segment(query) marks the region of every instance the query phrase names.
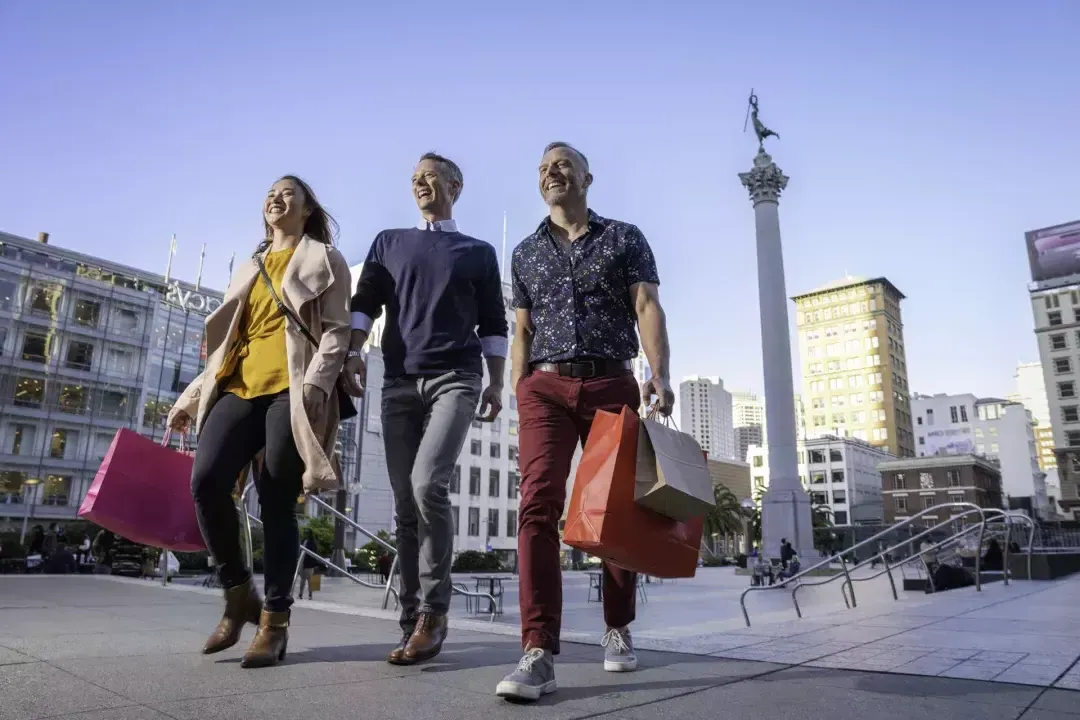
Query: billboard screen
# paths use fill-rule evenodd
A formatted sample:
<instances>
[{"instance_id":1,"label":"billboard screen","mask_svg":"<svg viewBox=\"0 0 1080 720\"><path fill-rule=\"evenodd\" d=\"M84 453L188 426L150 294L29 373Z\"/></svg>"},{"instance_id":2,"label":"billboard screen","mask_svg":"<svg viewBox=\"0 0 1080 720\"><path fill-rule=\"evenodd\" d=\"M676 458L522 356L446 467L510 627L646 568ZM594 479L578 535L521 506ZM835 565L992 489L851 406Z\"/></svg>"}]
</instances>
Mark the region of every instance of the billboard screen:
<instances>
[{"instance_id":1,"label":"billboard screen","mask_svg":"<svg viewBox=\"0 0 1080 720\"><path fill-rule=\"evenodd\" d=\"M1080 221L1032 231L1025 233L1032 277L1032 281L1042 281L1080 273Z\"/></svg>"}]
</instances>

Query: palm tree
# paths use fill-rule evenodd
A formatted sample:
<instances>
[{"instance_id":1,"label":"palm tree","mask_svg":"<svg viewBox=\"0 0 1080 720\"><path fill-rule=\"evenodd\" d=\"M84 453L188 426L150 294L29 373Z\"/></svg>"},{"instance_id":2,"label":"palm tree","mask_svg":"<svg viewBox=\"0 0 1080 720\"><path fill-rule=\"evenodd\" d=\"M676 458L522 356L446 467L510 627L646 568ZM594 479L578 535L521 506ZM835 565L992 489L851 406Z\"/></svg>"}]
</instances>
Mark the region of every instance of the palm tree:
<instances>
[{"instance_id":1,"label":"palm tree","mask_svg":"<svg viewBox=\"0 0 1080 720\"><path fill-rule=\"evenodd\" d=\"M714 499L715 505L706 512L704 520L704 535L710 554L715 556L716 550L714 537L728 538L740 535L743 531L743 511L739 500L736 495L723 485L717 484L714 487Z\"/></svg>"}]
</instances>

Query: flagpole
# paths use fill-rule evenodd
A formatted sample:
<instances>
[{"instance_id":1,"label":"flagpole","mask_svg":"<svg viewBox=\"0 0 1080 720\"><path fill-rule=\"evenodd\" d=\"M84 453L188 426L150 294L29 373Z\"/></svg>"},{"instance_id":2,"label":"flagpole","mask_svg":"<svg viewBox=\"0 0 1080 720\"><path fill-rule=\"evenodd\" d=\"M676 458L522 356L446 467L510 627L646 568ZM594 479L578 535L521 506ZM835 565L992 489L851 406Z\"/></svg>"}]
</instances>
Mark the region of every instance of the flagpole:
<instances>
[{"instance_id":1,"label":"flagpole","mask_svg":"<svg viewBox=\"0 0 1080 720\"><path fill-rule=\"evenodd\" d=\"M203 270L206 251L206 245L204 242L201 246L199 264L195 284L195 290L199 292L201 285L201 281Z\"/></svg>"},{"instance_id":2,"label":"flagpole","mask_svg":"<svg viewBox=\"0 0 1080 720\"><path fill-rule=\"evenodd\" d=\"M164 277L166 286L169 283L171 275L171 268L174 256L177 249L177 242L176 235L174 232L171 238L167 265Z\"/></svg>"}]
</instances>

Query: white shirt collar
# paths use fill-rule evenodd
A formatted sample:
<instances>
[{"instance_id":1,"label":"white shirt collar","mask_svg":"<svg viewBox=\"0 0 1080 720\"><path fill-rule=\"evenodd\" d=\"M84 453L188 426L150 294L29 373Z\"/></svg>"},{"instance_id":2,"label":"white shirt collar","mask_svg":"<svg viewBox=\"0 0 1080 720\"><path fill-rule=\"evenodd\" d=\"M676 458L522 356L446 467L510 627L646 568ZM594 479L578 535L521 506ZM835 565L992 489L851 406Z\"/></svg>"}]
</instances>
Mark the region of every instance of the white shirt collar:
<instances>
[{"instance_id":1,"label":"white shirt collar","mask_svg":"<svg viewBox=\"0 0 1080 720\"><path fill-rule=\"evenodd\" d=\"M448 219L433 222L429 222L425 220L421 220L417 225L418 229L432 231L457 232L457 227L455 219Z\"/></svg>"}]
</instances>

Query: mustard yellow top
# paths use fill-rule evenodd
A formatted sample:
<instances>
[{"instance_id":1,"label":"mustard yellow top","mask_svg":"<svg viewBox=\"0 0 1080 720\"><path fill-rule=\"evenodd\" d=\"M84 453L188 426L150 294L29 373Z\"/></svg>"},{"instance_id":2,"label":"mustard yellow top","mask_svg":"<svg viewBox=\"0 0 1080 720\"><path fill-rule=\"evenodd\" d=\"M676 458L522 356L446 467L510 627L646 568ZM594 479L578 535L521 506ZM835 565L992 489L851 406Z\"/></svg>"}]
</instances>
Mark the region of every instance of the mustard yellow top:
<instances>
[{"instance_id":1,"label":"mustard yellow top","mask_svg":"<svg viewBox=\"0 0 1080 720\"><path fill-rule=\"evenodd\" d=\"M218 381L225 381L222 391L231 393L243 399L248 399L281 393L289 389L289 378L286 345L286 319L277 306L260 274L258 273L249 293L237 341L227 355L217 376ZM266 270L279 297L285 271L294 253L294 248L267 253L263 258Z\"/></svg>"}]
</instances>

